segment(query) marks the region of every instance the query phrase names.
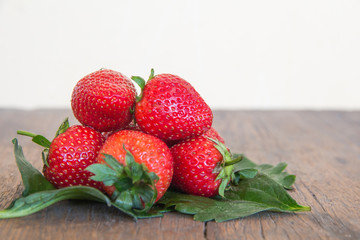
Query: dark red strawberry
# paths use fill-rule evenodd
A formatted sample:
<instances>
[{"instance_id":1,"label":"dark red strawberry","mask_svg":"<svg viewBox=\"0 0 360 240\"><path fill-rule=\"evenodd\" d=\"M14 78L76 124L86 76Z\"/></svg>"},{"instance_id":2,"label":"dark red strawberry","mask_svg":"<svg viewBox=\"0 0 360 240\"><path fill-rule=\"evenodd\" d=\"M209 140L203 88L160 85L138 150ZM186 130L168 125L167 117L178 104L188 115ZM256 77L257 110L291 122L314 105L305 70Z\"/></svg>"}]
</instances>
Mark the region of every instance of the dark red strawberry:
<instances>
[{"instance_id":1,"label":"dark red strawberry","mask_svg":"<svg viewBox=\"0 0 360 240\"><path fill-rule=\"evenodd\" d=\"M152 71L150 77L145 86L145 81L139 77L131 77L143 89L135 108L135 119L140 128L145 132L158 137L166 141L175 141L198 136L209 130L212 124L213 115L210 108L196 90L186 81L178 76L171 74L161 74L154 76Z\"/></svg>"},{"instance_id":2,"label":"dark red strawberry","mask_svg":"<svg viewBox=\"0 0 360 240\"><path fill-rule=\"evenodd\" d=\"M174 161L174 174L172 182L172 186L179 190L189 194L207 197L212 197L219 194L222 195L227 184L230 180L233 169L232 165L227 163L232 163L231 155L223 143L223 141L219 134L213 129L208 132L201 136L185 140L171 147L171 151ZM210 136L212 140L209 139Z\"/></svg>"},{"instance_id":3,"label":"dark red strawberry","mask_svg":"<svg viewBox=\"0 0 360 240\"><path fill-rule=\"evenodd\" d=\"M132 114L130 108L134 106L136 94L135 86L129 78L118 72L108 69L102 69L86 76L79 81L74 88L72 93L71 104L74 115L83 125L90 126L101 132L111 131L125 127L132 121Z\"/></svg>"},{"instance_id":4,"label":"dark red strawberry","mask_svg":"<svg viewBox=\"0 0 360 240\"><path fill-rule=\"evenodd\" d=\"M85 170L85 168L94 163L97 157L99 151L104 141L104 138L101 133L89 127L77 125L69 127L67 119L62 125L51 143L45 138L39 135L32 134L22 131L17 132L20 134L33 137L33 141L47 148L43 152L44 167L43 171L45 178L57 188L61 188L71 186L90 186L102 190L103 185L96 181L91 180L90 178L93 174Z\"/></svg>"},{"instance_id":5,"label":"dark red strawberry","mask_svg":"<svg viewBox=\"0 0 360 240\"><path fill-rule=\"evenodd\" d=\"M114 179L109 178L107 173L111 170L104 168L104 164L97 164L93 165L88 169L96 175L92 178L104 182L105 186L105 192L114 199L119 198L124 199L126 194L132 195L128 199L139 199L136 201L130 200L129 205L139 208L140 203L148 203L150 200L149 196L154 196L154 201L159 200L164 194L170 185L173 173L173 159L170 150L164 142L155 137L140 131L130 130L122 130L109 136L100 150L97 160L98 163L106 163L112 168ZM157 195L151 192L152 180L155 180L154 187L157 191ZM114 158L120 165L115 165L110 158Z\"/></svg>"}]
</instances>

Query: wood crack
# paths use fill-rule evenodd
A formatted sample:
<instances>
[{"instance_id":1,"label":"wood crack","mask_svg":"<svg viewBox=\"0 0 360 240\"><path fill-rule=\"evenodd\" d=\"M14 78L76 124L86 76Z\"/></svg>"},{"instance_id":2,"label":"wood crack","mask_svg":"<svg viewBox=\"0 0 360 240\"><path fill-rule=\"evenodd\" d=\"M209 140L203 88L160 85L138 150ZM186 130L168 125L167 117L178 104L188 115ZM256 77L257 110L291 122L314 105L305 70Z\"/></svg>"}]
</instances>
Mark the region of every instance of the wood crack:
<instances>
[{"instance_id":1,"label":"wood crack","mask_svg":"<svg viewBox=\"0 0 360 240\"><path fill-rule=\"evenodd\" d=\"M208 222L204 222L203 227L203 237L205 240L209 239L207 237L208 232L207 234L207 230Z\"/></svg>"},{"instance_id":2,"label":"wood crack","mask_svg":"<svg viewBox=\"0 0 360 240\"><path fill-rule=\"evenodd\" d=\"M259 218L260 232L260 233L262 239L266 239L265 236L264 232L264 228L261 220L261 216L257 217Z\"/></svg>"},{"instance_id":3,"label":"wood crack","mask_svg":"<svg viewBox=\"0 0 360 240\"><path fill-rule=\"evenodd\" d=\"M303 183L303 186L307 189L314 199L320 206L325 213L327 213L327 211L319 200L315 194L316 193L313 193L307 185Z\"/></svg>"}]
</instances>

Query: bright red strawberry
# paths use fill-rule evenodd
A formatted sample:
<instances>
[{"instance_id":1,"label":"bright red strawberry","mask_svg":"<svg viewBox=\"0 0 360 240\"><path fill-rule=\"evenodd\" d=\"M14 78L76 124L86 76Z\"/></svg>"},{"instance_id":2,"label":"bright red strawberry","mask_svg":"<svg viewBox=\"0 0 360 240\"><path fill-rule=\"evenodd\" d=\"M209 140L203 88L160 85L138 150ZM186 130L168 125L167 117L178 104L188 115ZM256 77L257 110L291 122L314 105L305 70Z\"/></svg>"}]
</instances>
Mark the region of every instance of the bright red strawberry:
<instances>
[{"instance_id":1,"label":"bright red strawberry","mask_svg":"<svg viewBox=\"0 0 360 240\"><path fill-rule=\"evenodd\" d=\"M79 81L74 88L72 93L71 104L74 115L83 125L90 126L101 132L111 131L125 127L132 121L132 114L130 108L134 106L136 93L135 86L129 78L118 72L108 69L102 69L86 76Z\"/></svg>"},{"instance_id":2,"label":"bright red strawberry","mask_svg":"<svg viewBox=\"0 0 360 240\"><path fill-rule=\"evenodd\" d=\"M102 190L103 185L96 181L91 180L90 178L93 174L85 170L85 168L94 163L97 157L99 151L104 141L104 138L101 133L89 127L77 125L69 127L69 122L66 120L61 126L52 142L41 136L22 131L18 131L19 134L33 137L33 141L46 148L43 153L44 166L43 171L45 178L57 188L61 188L71 186L90 186Z\"/></svg>"},{"instance_id":3,"label":"bright red strawberry","mask_svg":"<svg viewBox=\"0 0 360 240\"><path fill-rule=\"evenodd\" d=\"M138 125L143 131L167 141L180 140L201 135L211 127L212 123L213 115L210 108L196 90L186 81L178 76L170 74L161 74L154 76L152 71L150 77L146 84L142 78L138 77L131 77L135 82L140 83L139 86L143 89L135 108L135 118Z\"/></svg>"},{"instance_id":4,"label":"bright red strawberry","mask_svg":"<svg viewBox=\"0 0 360 240\"><path fill-rule=\"evenodd\" d=\"M172 182L172 186L179 190L189 194L207 197L212 197L219 194L223 194L225 188L230 179L233 166L225 166L225 164L232 161L230 154L224 145L221 136L212 128L210 132L198 137L184 140L170 148L174 159L174 173ZM219 190L220 185L222 185L222 189Z\"/></svg>"},{"instance_id":5,"label":"bright red strawberry","mask_svg":"<svg viewBox=\"0 0 360 240\"><path fill-rule=\"evenodd\" d=\"M159 200L164 194L170 185L173 173L173 159L170 150L164 142L155 137L140 131L128 130L122 130L109 136L102 147L97 158L97 162L104 163L107 159L103 157L110 155L116 159L122 166L125 166L121 173L117 173L120 178L112 181L108 184L105 184L105 190L111 197L117 189L120 196L122 192L128 191L132 194L138 190L135 189L143 189L138 187L144 183L143 177L150 172L157 174L158 180L154 185L157 191L157 196L155 201ZM131 166L129 167L130 161L125 158L130 155L133 159L133 161L144 166L141 172L137 167ZM114 186L123 186L124 179L127 179L132 183L120 189ZM146 197L139 193L141 201L146 202ZM135 171L134 176L130 176L131 168ZM96 175L94 179L96 179L97 175L96 171L93 171ZM126 166L128 169L125 170Z\"/></svg>"}]
</instances>

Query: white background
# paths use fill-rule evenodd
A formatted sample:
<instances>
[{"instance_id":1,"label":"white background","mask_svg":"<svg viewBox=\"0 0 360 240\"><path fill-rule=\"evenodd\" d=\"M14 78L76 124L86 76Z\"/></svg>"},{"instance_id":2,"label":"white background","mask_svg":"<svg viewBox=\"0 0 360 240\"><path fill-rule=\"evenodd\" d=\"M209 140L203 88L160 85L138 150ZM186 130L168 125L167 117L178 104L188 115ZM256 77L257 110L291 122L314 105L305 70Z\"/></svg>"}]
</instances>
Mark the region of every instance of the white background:
<instances>
[{"instance_id":1,"label":"white background","mask_svg":"<svg viewBox=\"0 0 360 240\"><path fill-rule=\"evenodd\" d=\"M229 1L185 0L181 1L165 0L161 1L133 0L104 1L74 0L59 1L47 0L0 0L0 108L12 107L29 109L40 108L70 108L70 98L73 87L80 78L103 67L119 71L129 76L134 75L148 76L151 68L157 73L172 73L181 76L194 86L213 109L335 109L360 110L360 0L316 0L294 1L287 0Z\"/></svg>"}]
</instances>

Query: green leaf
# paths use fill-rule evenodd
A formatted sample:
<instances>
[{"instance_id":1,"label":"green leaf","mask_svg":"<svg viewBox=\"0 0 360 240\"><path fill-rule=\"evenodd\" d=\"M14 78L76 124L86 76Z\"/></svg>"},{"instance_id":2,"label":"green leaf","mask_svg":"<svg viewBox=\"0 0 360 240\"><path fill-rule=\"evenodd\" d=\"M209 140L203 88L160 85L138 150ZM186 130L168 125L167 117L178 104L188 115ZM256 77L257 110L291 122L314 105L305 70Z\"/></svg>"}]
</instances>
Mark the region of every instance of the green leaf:
<instances>
[{"instance_id":1,"label":"green leaf","mask_svg":"<svg viewBox=\"0 0 360 240\"><path fill-rule=\"evenodd\" d=\"M219 201L214 205L210 206L206 211L202 211L198 213L194 216L194 220L203 222L208 221L214 220L217 222L222 222L234 219L245 217L264 211L269 211L274 209L265 205L258 203L243 201ZM216 215L213 213L216 212Z\"/></svg>"},{"instance_id":2,"label":"green leaf","mask_svg":"<svg viewBox=\"0 0 360 240\"><path fill-rule=\"evenodd\" d=\"M67 117L62 123L56 133L55 136L56 137L61 134L65 132L70 126L68 119Z\"/></svg>"},{"instance_id":3,"label":"green leaf","mask_svg":"<svg viewBox=\"0 0 360 240\"><path fill-rule=\"evenodd\" d=\"M48 139L41 135L39 135L29 132L21 130L19 130L18 129L17 134L25 136L31 137L33 142L45 148L49 148L51 144L51 143Z\"/></svg>"},{"instance_id":4,"label":"green leaf","mask_svg":"<svg viewBox=\"0 0 360 240\"><path fill-rule=\"evenodd\" d=\"M91 179L95 181L99 181L103 182L105 186L110 186L114 184L118 179L119 176L116 171L104 164L93 164L89 166L84 170L89 171L96 175L90 177Z\"/></svg>"},{"instance_id":5,"label":"green leaf","mask_svg":"<svg viewBox=\"0 0 360 240\"><path fill-rule=\"evenodd\" d=\"M136 102L138 102L142 99L143 95L143 91L145 87L146 83L146 82L142 77L138 76L132 76L131 79L140 87L141 91L141 93L140 94L136 96ZM154 69L151 69L151 71L150 75L148 79L148 81L152 79L154 76ZM130 111L133 111L131 108Z\"/></svg>"},{"instance_id":6,"label":"green leaf","mask_svg":"<svg viewBox=\"0 0 360 240\"><path fill-rule=\"evenodd\" d=\"M131 79L140 87L141 91L139 95L136 95L136 102L140 102L142 98L143 94L143 90L144 90L146 84L145 80L141 77L137 76L132 76Z\"/></svg>"},{"instance_id":7,"label":"green leaf","mask_svg":"<svg viewBox=\"0 0 360 240\"><path fill-rule=\"evenodd\" d=\"M139 186L134 186L131 190L132 194L131 192L132 200L132 208L137 209L142 209L143 207L141 196L142 195L138 194L137 193L142 190L138 190Z\"/></svg>"},{"instance_id":8,"label":"green leaf","mask_svg":"<svg viewBox=\"0 0 360 240\"><path fill-rule=\"evenodd\" d=\"M123 165L119 163L117 159L111 155L107 154L103 154L105 158L104 159L104 160L111 168L120 173L124 172L123 171L124 166Z\"/></svg>"},{"instance_id":9,"label":"green leaf","mask_svg":"<svg viewBox=\"0 0 360 240\"><path fill-rule=\"evenodd\" d=\"M257 169L249 168L247 169L243 169L239 171L240 176L246 179L254 178L257 175L258 171Z\"/></svg>"},{"instance_id":10,"label":"green leaf","mask_svg":"<svg viewBox=\"0 0 360 240\"><path fill-rule=\"evenodd\" d=\"M154 206L149 210L145 212L143 211L141 211L127 210L122 207L120 203L119 205L117 201L111 203L112 205L113 206L130 216L134 218L135 220L145 218L147 218L162 217L164 212L168 212L170 211L166 209L165 210L163 206Z\"/></svg>"},{"instance_id":11,"label":"green leaf","mask_svg":"<svg viewBox=\"0 0 360 240\"><path fill-rule=\"evenodd\" d=\"M50 182L46 180L44 176L26 160L22 150L22 148L18 143L18 141L15 137L12 141L14 145L14 156L15 154L16 163L21 174L24 187L25 188L22 194L23 196L27 196L33 193L35 193L41 191L54 189L54 187Z\"/></svg>"},{"instance_id":12,"label":"green leaf","mask_svg":"<svg viewBox=\"0 0 360 240\"><path fill-rule=\"evenodd\" d=\"M129 189L124 191L120 192L119 196L116 198L114 202L119 206L125 210L128 211L132 209L133 205L132 196Z\"/></svg>"},{"instance_id":13,"label":"green leaf","mask_svg":"<svg viewBox=\"0 0 360 240\"><path fill-rule=\"evenodd\" d=\"M295 181L296 177L295 175L290 175L285 172L283 172L287 165L287 164L283 162L281 163L280 163L275 166L273 166L269 164L263 164L258 166L259 171L268 176L277 182L283 185L284 188L288 189L292 189L292 186Z\"/></svg>"},{"instance_id":14,"label":"green leaf","mask_svg":"<svg viewBox=\"0 0 360 240\"><path fill-rule=\"evenodd\" d=\"M115 201L111 202L112 206L113 206L130 216L134 218L135 220L141 218L145 218L162 217L164 212L170 211L166 209L162 206L156 205L152 205L152 207L146 210L147 211L132 208L135 206L134 201L138 207L142 207L142 204L138 195L131 194L128 189L128 191L123 192L125 193L122 197L118 196ZM122 194L118 192L117 194Z\"/></svg>"},{"instance_id":15,"label":"green leaf","mask_svg":"<svg viewBox=\"0 0 360 240\"><path fill-rule=\"evenodd\" d=\"M133 183L139 182L143 177L143 174L145 165L142 165L136 162L132 154L123 146L125 151L126 151L125 159L126 165L125 170L129 177L132 179Z\"/></svg>"},{"instance_id":16,"label":"green leaf","mask_svg":"<svg viewBox=\"0 0 360 240\"><path fill-rule=\"evenodd\" d=\"M194 214L194 219L198 221L208 221L213 220L220 222L247 216L264 211L290 212L305 211L309 211L311 207L299 205L286 191L282 186L267 176L262 174L260 174L251 179L247 179L240 181L239 185L235 186L231 186L230 190L224 192L226 199L220 198L214 199L190 195L168 191L159 202L167 208L174 206L176 211L187 214Z\"/></svg>"},{"instance_id":17,"label":"green leaf","mask_svg":"<svg viewBox=\"0 0 360 240\"><path fill-rule=\"evenodd\" d=\"M245 179L241 181L238 185L231 185L230 190L225 193L225 198L232 200L243 200L265 204L274 208L279 211L289 212L298 211L307 211L311 209L307 206L302 206L297 203L287 192L280 184L268 176L264 174L259 173L256 177L249 179Z\"/></svg>"},{"instance_id":18,"label":"green leaf","mask_svg":"<svg viewBox=\"0 0 360 240\"><path fill-rule=\"evenodd\" d=\"M138 76L132 76L131 78L140 88L142 91L144 88L146 83L144 79L142 77Z\"/></svg>"},{"instance_id":19,"label":"green leaf","mask_svg":"<svg viewBox=\"0 0 360 240\"><path fill-rule=\"evenodd\" d=\"M159 177L153 172L148 172L148 174L146 176L150 179L147 181L151 182L151 181L155 182L159 180Z\"/></svg>"},{"instance_id":20,"label":"green leaf","mask_svg":"<svg viewBox=\"0 0 360 240\"><path fill-rule=\"evenodd\" d=\"M230 177L222 179L221 183L220 183L218 192L220 196L224 197L224 193L226 189L228 184L230 181Z\"/></svg>"},{"instance_id":21,"label":"green leaf","mask_svg":"<svg viewBox=\"0 0 360 240\"><path fill-rule=\"evenodd\" d=\"M242 160L237 163L233 165L235 169L234 170L236 178L235 177L235 182L242 178L253 178L256 174L254 173L258 171L258 172L266 175L280 184L287 189L292 189L292 185L294 184L296 178L295 175L291 175L285 172L284 171L287 166L287 163L280 163L275 166L268 164L263 164L259 165L253 162L246 157L240 154L233 154L233 159L241 156Z\"/></svg>"},{"instance_id":22,"label":"green leaf","mask_svg":"<svg viewBox=\"0 0 360 240\"><path fill-rule=\"evenodd\" d=\"M134 192L134 195L138 195L143 201L144 203L144 207L141 209L134 209L138 212L145 212L149 211L154 204L157 197L157 191L154 183L153 181L150 185L146 183L142 183Z\"/></svg>"},{"instance_id":23,"label":"green leaf","mask_svg":"<svg viewBox=\"0 0 360 240\"><path fill-rule=\"evenodd\" d=\"M114 184L115 188L120 192L126 191L127 190L134 186L134 185L131 179L127 177L123 177L125 178L118 179Z\"/></svg>"},{"instance_id":24,"label":"green leaf","mask_svg":"<svg viewBox=\"0 0 360 240\"><path fill-rule=\"evenodd\" d=\"M33 193L24 197L19 198L13 202L9 208L0 211L0 219L20 217L29 215L39 211L53 204L63 200L74 199L88 200L97 201L105 203L109 206L111 205L110 199L100 191L96 189L91 187L79 186L73 186L60 189L53 190L49 190L38 192Z\"/></svg>"},{"instance_id":25,"label":"green leaf","mask_svg":"<svg viewBox=\"0 0 360 240\"><path fill-rule=\"evenodd\" d=\"M37 144L46 148L50 148L51 143L48 139L41 135L36 135L36 136L32 138L32 141Z\"/></svg>"},{"instance_id":26,"label":"green leaf","mask_svg":"<svg viewBox=\"0 0 360 240\"><path fill-rule=\"evenodd\" d=\"M201 221L207 221L214 220L217 222L221 222L233 219L249 216L262 211L271 210L268 206L263 205L259 203L244 201L231 201L223 199L219 200L203 197L191 195L168 191L160 201L161 204L165 204L167 208L174 206L176 211L186 214L194 215L194 220Z\"/></svg>"},{"instance_id":27,"label":"green leaf","mask_svg":"<svg viewBox=\"0 0 360 240\"><path fill-rule=\"evenodd\" d=\"M136 189L136 191L139 195L140 197L145 203L152 202L152 201L154 197L154 192L151 186L143 184L145 185L138 187L138 189Z\"/></svg>"}]
</instances>

